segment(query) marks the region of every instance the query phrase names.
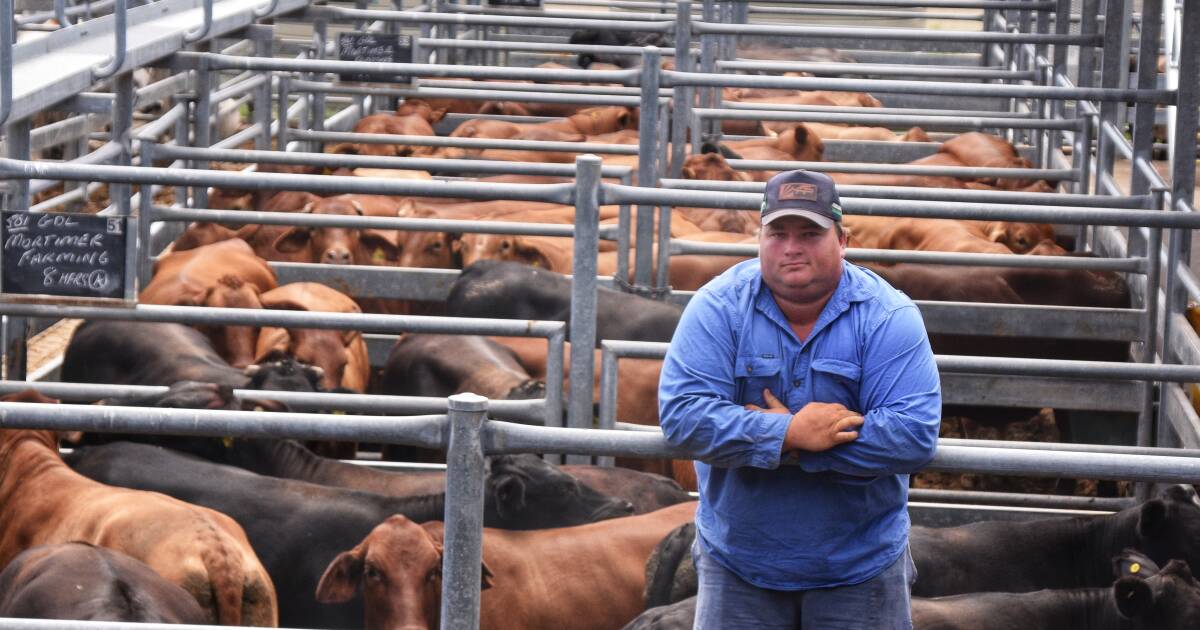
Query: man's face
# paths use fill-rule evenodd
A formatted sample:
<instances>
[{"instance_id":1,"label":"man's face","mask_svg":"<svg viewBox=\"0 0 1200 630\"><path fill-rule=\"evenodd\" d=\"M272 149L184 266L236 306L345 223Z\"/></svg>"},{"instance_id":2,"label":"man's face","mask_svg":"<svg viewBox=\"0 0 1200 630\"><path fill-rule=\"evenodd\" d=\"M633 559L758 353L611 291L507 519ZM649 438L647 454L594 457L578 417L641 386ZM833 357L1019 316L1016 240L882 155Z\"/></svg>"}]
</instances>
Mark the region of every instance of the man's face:
<instances>
[{"instance_id":1,"label":"man's face","mask_svg":"<svg viewBox=\"0 0 1200 630\"><path fill-rule=\"evenodd\" d=\"M846 243L844 235L840 239L835 228L824 229L807 219L794 216L784 216L773 221L763 228L760 240L760 258L763 280L776 295L792 302L803 303L823 299L835 290L840 279Z\"/></svg>"}]
</instances>

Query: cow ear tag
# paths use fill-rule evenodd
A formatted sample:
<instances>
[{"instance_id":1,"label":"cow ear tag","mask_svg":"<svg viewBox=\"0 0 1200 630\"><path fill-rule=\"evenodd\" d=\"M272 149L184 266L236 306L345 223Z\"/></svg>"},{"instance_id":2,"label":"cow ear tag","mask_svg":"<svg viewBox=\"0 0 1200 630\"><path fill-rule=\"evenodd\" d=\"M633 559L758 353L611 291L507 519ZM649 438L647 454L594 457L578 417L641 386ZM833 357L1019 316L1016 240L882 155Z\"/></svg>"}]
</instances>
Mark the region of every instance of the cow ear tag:
<instances>
[{"instance_id":1,"label":"cow ear tag","mask_svg":"<svg viewBox=\"0 0 1200 630\"><path fill-rule=\"evenodd\" d=\"M1130 565L1129 570L1130 574L1135 574L1139 573L1141 569L1141 565L1135 562Z\"/></svg>"},{"instance_id":2,"label":"cow ear tag","mask_svg":"<svg viewBox=\"0 0 1200 630\"><path fill-rule=\"evenodd\" d=\"M225 448L228 449L232 448L234 441L233 437L226 436L221 439L222 443Z\"/></svg>"},{"instance_id":3,"label":"cow ear tag","mask_svg":"<svg viewBox=\"0 0 1200 630\"><path fill-rule=\"evenodd\" d=\"M374 251L372 255L372 260L375 262L383 262L386 258L385 254L381 247L377 247Z\"/></svg>"}]
</instances>

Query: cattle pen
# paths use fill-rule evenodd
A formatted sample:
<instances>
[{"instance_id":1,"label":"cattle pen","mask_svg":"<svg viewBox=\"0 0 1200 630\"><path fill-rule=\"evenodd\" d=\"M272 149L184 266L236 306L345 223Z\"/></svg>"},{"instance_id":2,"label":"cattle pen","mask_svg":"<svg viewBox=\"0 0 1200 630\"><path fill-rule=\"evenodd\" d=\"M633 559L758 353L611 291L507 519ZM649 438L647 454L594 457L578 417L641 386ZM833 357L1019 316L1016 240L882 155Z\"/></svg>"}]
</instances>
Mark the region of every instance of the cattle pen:
<instances>
[{"instance_id":1,"label":"cattle pen","mask_svg":"<svg viewBox=\"0 0 1200 630\"><path fill-rule=\"evenodd\" d=\"M300 0L176 0L87 2L0 0L0 82L4 218L87 211L120 222L114 294L99 300L16 291L0 293L5 373L0 395L30 388L70 403L166 393L168 386L63 382L60 359L29 370L27 345L34 334L63 319L360 331L373 369L381 368L403 334L481 335L546 340L544 397L525 400L492 400L469 393L438 397L365 392L233 390L238 398L279 400L288 412L0 403L0 428L180 436L278 438L416 446L446 452L445 547L441 628L479 628L485 458L537 452L553 463L613 465L615 458L681 458L657 427L627 421L619 404L622 361L662 359L666 342L604 338L598 330L598 302L611 290L682 306L694 292L672 286L672 260L690 256L755 257L754 242L690 240L672 232L673 208L700 208L729 213L759 209L765 184L755 174L793 168L875 177L941 177L994 182L992 187L929 188L857 183L839 185L846 216L1049 223L1071 250L1043 256L851 247L846 260L862 263L1121 274L1130 295L1125 307L1048 303L1005 303L914 297L930 333L960 340L987 338L994 353L938 353L945 403L962 408L1056 409L1070 443L942 438L928 472L1133 482L1132 497L913 488L913 522L935 524L1119 511L1153 495L1158 484L1200 482L1200 417L1189 384L1200 383L1200 338L1187 317L1200 292L1191 264L1200 84L1200 40L1180 35L1200 30L1200 0L992 0L754 1L568 0L540 3L438 0L318 4ZM208 307L138 303L139 292L191 223L570 238L570 309L558 320ZM295 212L219 207L212 200L229 189L551 204L573 208L572 222ZM827 140L817 160L726 158L733 182L685 177L685 161L703 148L753 140L738 123L814 123L925 130L923 141ZM271 260L278 281L324 283L358 300L446 302L462 269ZM636 140L575 141L450 135L470 119L526 124L563 120L562 109L600 106L636 109ZM427 135L356 132L358 122L413 100L522 104L478 113L447 112ZM1026 166L907 164L938 153L943 142L970 131L989 131L1015 146ZM726 98L730 90L869 92L880 106L811 105ZM347 59L339 44L344 33L372 34L403 44L403 60ZM850 58L778 59L753 55L767 45L841 51ZM106 624L0 619L0 628L101 628ZM536 65L582 55L612 64L604 69ZM476 180L489 176L555 178L551 184ZM219 132L221 114L243 111L237 130ZM588 44L567 41L577 31L604 34ZM362 147L423 147L404 156ZM1044 180L1050 190L1025 190L1016 180ZM385 172L432 172L424 179L391 178ZM600 273L601 255L615 251L613 271ZM1156 171L1154 156L1166 152L1169 173ZM336 146L359 146L358 154L330 152Z\"/></svg>"}]
</instances>

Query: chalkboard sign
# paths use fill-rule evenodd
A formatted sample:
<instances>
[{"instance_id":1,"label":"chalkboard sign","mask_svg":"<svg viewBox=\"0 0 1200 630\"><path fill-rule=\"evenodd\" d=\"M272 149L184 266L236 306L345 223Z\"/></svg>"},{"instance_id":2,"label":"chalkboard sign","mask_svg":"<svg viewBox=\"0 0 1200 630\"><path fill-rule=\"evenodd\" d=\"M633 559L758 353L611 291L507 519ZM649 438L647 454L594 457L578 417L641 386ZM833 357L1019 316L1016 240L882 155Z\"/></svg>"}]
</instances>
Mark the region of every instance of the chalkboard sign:
<instances>
[{"instance_id":1,"label":"chalkboard sign","mask_svg":"<svg viewBox=\"0 0 1200 630\"><path fill-rule=\"evenodd\" d=\"M0 295L43 295L76 298L94 298L123 299L127 227L126 218L69 213L30 213L4 210L0 227L0 240L3 244L0 279Z\"/></svg>"},{"instance_id":2,"label":"chalkboard sign","mask_svg":"<svg viewBox=\"0 0 1200 630\"><path fill-rule=\"evenodd\" d=\"M488 0L488 5L502 6L537 8L542 6L542 0Z\"/></svg>"},{"instance_id":3,"label":"chalkboard sign","mask_svg":"<svg viewBox=\"0 0 1200 630\"><path fill-rule=\"evenodd\" d=\"M338 34L338 59L344 61L412 63L412 37L407 35L376 33L346 32ZM388 76L353 73L344 74L338 73L342 81L367 82L411 83L411 76L403 75Z\"/></svg>"}]
</instances>

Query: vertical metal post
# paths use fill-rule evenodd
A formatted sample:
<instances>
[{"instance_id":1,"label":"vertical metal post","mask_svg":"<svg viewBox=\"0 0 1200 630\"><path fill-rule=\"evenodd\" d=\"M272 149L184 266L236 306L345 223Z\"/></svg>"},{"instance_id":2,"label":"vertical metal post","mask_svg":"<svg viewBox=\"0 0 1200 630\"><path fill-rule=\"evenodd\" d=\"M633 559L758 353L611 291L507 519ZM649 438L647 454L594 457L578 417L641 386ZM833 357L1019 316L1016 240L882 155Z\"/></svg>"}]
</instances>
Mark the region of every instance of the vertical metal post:
<instances>
[{"instance_id":1,"label":"vertical metal post","mask_svg":"<svg viewBox=\"0 0 1200 630\"><path fill-rule=\"evenodd\" d=\"M681 178L681 169L686 156L685 146L687 139L686 135L694 91L692 87L678 85L668 79L666 86L672 88L671 159L668 174L670 178ZM676 9L674 66L677 72L691 72L690 36L691 0L678 0Z\"/></svg>"},{"instance_id":2,"label":"vertical metal post","mask_svg":"<svg viewBox=\"0 0 1200 630\"><path fill-rule=\"evenodd\" d=\"M640 87L641 91L641 101L639 121L639 152L638 185L642 187L657 187L657 169L659 121L659 97L661 54L658 48L652 46L643 49ZM637 212L637 243L635 253L635 285L648 286L652 283L652 248L654 224L654 206L639 204Z\"/></svg>"},{"instance_id":3,"label":"vertical metal post","mask_svg":"<svg viewBox=\"0 0 1200 630\"><path fill-rule=\"evenodd\" d=\"M1094 69L1095 71L1096 52L1093 47L1080 45L1078 53L1078 76L1076 84L1081 87L1092 87L1095 82ZM1081 11L1080 33L1086 35L1096 34L1098 30L1099 0L1083 0Z\"/></svg>"},{"instance_id":4,"label":"vertical metal post","mask_svg":"<svg viewBox=\"0 0 1200 630\"><path fill-rule=\"evenodd\" d=\"M255 90L251 100L253 111L252 123L259 126L260 132L255 138L255 149L262 151L270 150L272 141L271 131L272 113L272 81L275 73L266 72L263 84ZM268 58L273 56L273 40L266 38L255 39L255 55L259 57ZM281 105L281 111L286 111L286 106Z\"/></svg>"},{"instance_id":5,"label":"vertical metal post","mask_svg":"<svg viewBox=\"0 0 1200 630\"><path fill-rule=\"evenodd\" d=\"M116 76L113 81L113 88L115 95L114 107L112 115L111 140L121 145L121 151L115 159L116 165L129 166L132 162L132 142L131 133L133 122L133 107L135 96L132 72L125 72ZM115 203L119 215L128 217L131 213L131 197L132 187L128 184L110 183L109 187L110 203ZM150 187L146 186L145 194L150 194Z\"/></svg>"},{"instance_id":6,"label":"vertical metal post","mask_svg":"<svg viewBox=\"0 0 1200 630\"><path fill-rule=\"evenodd\" d=\"M486 418L488 399L472 393L464 393L449 397L449 441L447 456L441 620L441 630L473 630L479 628L480 606L484 499L483 490L486 471L481 435Z\"/></svg>"},{"instance_id":7,"label":"vertical metal post","mask_svg":"<svg viewBox=\"0 0 1200 630\"><path fill-rule=\"evenodd\" d=\"M548 427L563 427L563 409L565 350L565 330L561 328L548 338L547 357L545 415L544 424ZM544 454L545 461L555 464L562 464L562 458L561 454Z\"/></svg>"},{"instance_id":8,"label":"vertical metal post","mask_svg":"<svg viewBox=\"0 0 1200 630\"><path fill-rule=\"evenodd\" d=\"M599 204L602 162L599 157L589 154L576 158L576 173L574 254L570 329L571 352L568 426L572 428L591 428L593 415L594 349L596 345L596 327L598 231ZM590 463L590 456L567 455L568 464Z\"/></svg>"},{"instance_id":9,"label":"vertical metal post","mask_svg":"<svg viewBox=\"0 0 1200 630\"><path fill-rule=\"evenodd\" d=\"M290 77L287 75L280 75L279 78L277 103L278 119L278 128L276 132L276 149L280 151L286 151L289 135L290 83Z\"/></svg>"},{"instance_id":10,"label":"vertical metal post","mask_svg":"<svg viewBox=\"0 0 1200 630\"><path fill-rule=\"evenodd\" d=\"M1131 28L1131 7L1123 0L1106 0L1104 39L1105 43L1102 52L1101 79L1102 88L1122 88L1128 84L1129 35ZM1115 155L1115 149L1107 134L1102 132L1097 135L1097 173L1105 173L1112 174ZM1122 120L1123 105L1114 101L1103 101L1100 105L1101 125L1110 124L1119 125ZM1103 194L1102 190L1098 188L1096 194ZM1153 57L1157 58L1157 48Z\"/></svg>"},{"instance_id":11,"label":"vertical metal post","mask_svg":"<svg viewBox=\"0 0 1200 630\"><path fill-rule=\"evenodd\" d=\"M312 95L313 110L310 119L311 125L310 130L323 131L326 114L326 96L324 92L316 91ZM327 39L327 21L318 19L313 25L317 59L324 59ZM323 153L326 145L320 141L313 141L308 148L313 152Z\"/></svg>"},{"instance_id":12,"label":"vertical metal post","mask_svg":"<svg viewBox=\"0 0 1200 630\"><path fill-rule=\"evenodd\" d=\"M1063 78L1068 76L1068 62L1069 46L1064 44L1054 44L1052 76L1048 85L1057 86L1057 78L1060 74ZM1056 8L1054 13L1055 35L1068 35L1070 31L1071 0L1057 0ZM1061 150L1063 138L1062 132L1054 129L1050 134L1050 140L1049 144L1052 153ZM1064 118L1065 105L1063 100L1057 99L1050 100L1052 110L1051 114L1054 119L1060 119Z\"/></svg>"},{"instance_id":13,"label":"vertical metal post","mask_svg":"<svg viewBox=\"0 0 1200 630\"><path fill-rule=\"evenodd\" d=\"M1184 33L1194 33L1181 39L1178 75L1187 79L1179 82L1176 94L1176 111L1173 137L1171 142L1172 158L1171 196L1174 209L1178 209L1180 201L1194 208L1194 191L1196 183L1195 170L1197 151L1196 137L1200 115L1200 85L1195 79L1200 73L1200 40L1195 35L1200 27L1200 0L1185 0L1183 17L1177 26ZM1180 258L1186 265L1191 259L1192 230L1180 232Z\"/></svg>"},{"instance_id":14,"label":"vertical metal post","mask_svg":"<svg viewBox=\"0 0 1200 630\"><path fill-rule=\"evenodd\" d=\"M209 68L208 59L201 59L197 74L196 93L197 97L194 106L193 134L194 146L204 148L208 148L211 144L212 118L211 98L213 89L213 73ZM203 208L208 208L207 187L203 185L193 186L192 195L194 202L194 207ZM193 160L190 168L209 168L209 163Z\"/></svg>"},{"instance_id":15,"label":"vertical metal post","mask_svg":"<svg viewBox=\"0 0 1200 630\"><path fill-rule=\"evenodd\" d=\"M701 50L700 69L702 73L716 73L715 60L718 41L717 36L707 33L701 33L700 38ZM699 89L700 101L700 107L707 108L716 107L721 100L721 92L719 88L706 87ZM716 11L714 0L704 0L703 21L709 23L716 21ZM716 138L719 133L719 121L715 131L709 118L701 122L704 129L700 129L700 135L706 135ZM696 140L695 145L699 146L700 142ZM698 152L698 147L693 149Z\"/></svg>"},{"instance_id":16,"label":"vertical metal post","mask_svg":"<svg viewBox=\"0 0 1200 630\"><path fill-rule=\"evenodd\" d=\"M183 114L175 121L174 144L180 147L190 146L190 131L189 124L191 103L189 99L176 96L170 102L183 106ZM182 185L174 186L175 194L175 205L182 207L195 207L190 203L189 194L189 187Z\"/></svg>"},{"instance_id":17,"label":"vertical metal post","mask_svg":"<svg viewBox=\"0 0 1200 630\"><path fill-rule=\"evenodd\" d=\"M617 418L618 389L618 363L619 359L613 351L607 348L602 348L601 355L601 366L598 429L609 430L614 429ZM605 455L596 457L596 464L600 466L612 467L615 463L615 457Z\"/></svg>"},{"instance_id":18,"label":"vertical metal post","mask_svg":"<svg viewBox=\"0 0 1200 630\"><path fill-rule=\"evenodd\" d=\"M1143 0L1142 7L1141 35L1137 68L1137 89L1142 90L1155 89L1157 81L1157 69L1158 43L1161 30L1162 0ZM1133 163L1140 158L1149 162L1152 158L1155 105L1150 103L1138 103L1135 107L1133 137ZM1143 195L1149 190L1150 182L1141 169L1133 165L1129 192L1134 195Z\"/></svg>"},{"instance_id":19,"label":"vertical metal post","mask_svg":"<svg viewBox=\"0 0 1200 630\"><path fill-rule=\"evenodd\" d=\"M22 317L7 316L4 328L5 342L6 375L8 380L25 380L27 365L27 339L29 332L29 319ZM6 130L6 146L9 159L30 160L30 139L31 123L28 117L8 124ZM12 194L7 199L7 209L27 212L30 204L29 179L23 178L10 180ZM4 16L3 19L12 20L11 16Z\"/></svg>"},{"instance_id":20,"label":"vertical metal post","mask_svg":"<svg viewBox=\"0 0 1200 630\"><path fill-rule=\"evenodd\" d=\"M1146 252L1147 266L1142 308L1144 314L1142 352L1139 360L1144 363L1157 363L1156 347L1158 340L1158 298L1161 273L1162 228L1150 228L1148 247ZM1143 383L1143 405L1138 417L1137 446L1152 446L1154 442L1154 416L1155 384L1152 380ZM1138 483L1135 493L1139 499L1143 501L1149 498L1154 490L1152 484ZM1151 198L1149 211L1161 208L1163 201L1163 191L1155 191Z\"/></svg>"},{"instance_id":21,"label":"vertical metal post","mask_svg":"<svg viewBox=\"0 0 1200 630\"><path fill-rule=\"evenodd\" d=\"M139 197L139 204L137 225L138 229L127 234L127 239L136 239L142 255L135 258L136 262L135 267L139 283L143 285L149 282L152 276L152 255L156 253L152 251L150 240L153 215L153 196L150 192L151 186L145 186ZM155 141L143 141L140 145L140 157L142 166L151 167L153 163L155 150L157 145Z\"/></svg>"},{"instance_id":22,"label":"vertical metal post","mask_svg":"<svg viewBox=\"0 0 1200 630\"><path fill-rule=\"evenodd\" d=\"M1161 340L1163 347L1161 358L1162 363L1176 363L1171 344L1174 327L1175 317L1182 316L1187 302L1187 295L1178 279L1178 271L1184 244L1182 229L1169 229L1168 235L1165 288L1164 322ZM1160 403L1157 416L1157 427L1152 444L1156 446L1169 446L1169 434L1168 427L1170 422L1166 412L1167 406ZM1160 382L1158 399L1163 401L1167 384ZM1155 198L1161 200L1163 196L1161 191L1155 191ZM1177 208L1169 208L1165 211L1177 211Z\"/></svg>"}]
</instances>

